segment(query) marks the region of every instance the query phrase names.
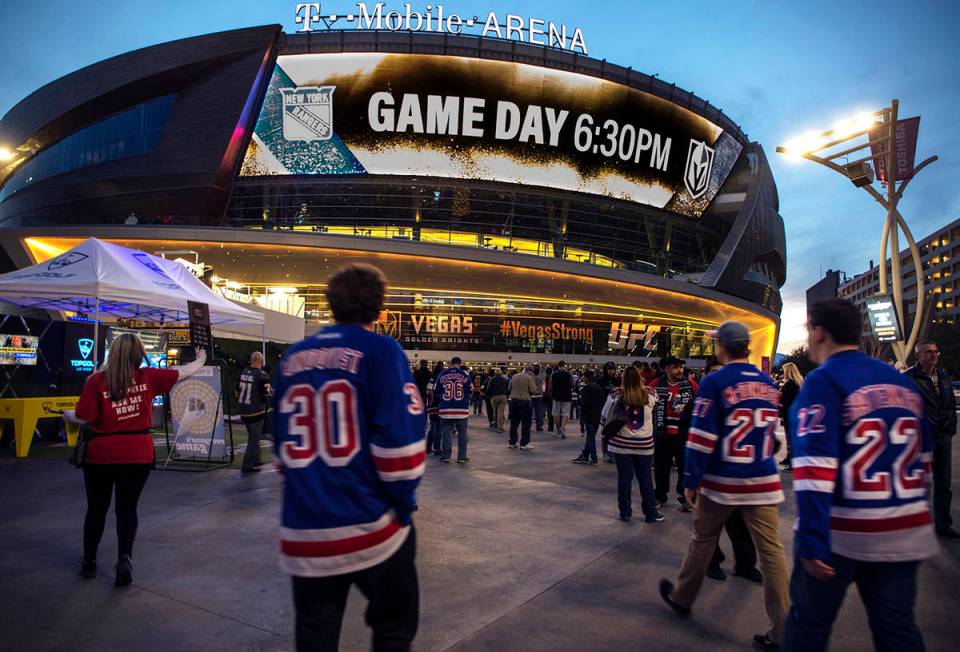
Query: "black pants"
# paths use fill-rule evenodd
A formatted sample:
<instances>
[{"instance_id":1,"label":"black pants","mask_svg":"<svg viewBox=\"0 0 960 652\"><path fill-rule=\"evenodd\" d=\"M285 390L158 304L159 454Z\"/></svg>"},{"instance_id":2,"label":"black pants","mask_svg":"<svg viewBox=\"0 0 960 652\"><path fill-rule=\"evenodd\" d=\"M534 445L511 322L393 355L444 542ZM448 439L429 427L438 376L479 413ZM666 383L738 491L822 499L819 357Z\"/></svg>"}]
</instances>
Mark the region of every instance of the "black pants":
<instances>
[{"instance_id":1,"label":"black pants","mask_svg":"<svg viewBox=\"0 0 960 652\"><path fill-rule=\"evenodd\" d=\"M677 473L676 491L678 498L683 498L683 483L685 444L684 438L677 435L661 437L655 444L654 464L655 468L655 492L658 502L665 502L669 499L670 487L670 478L672 462L676 461Z\"/></svg>"},{"instance_id":2,"label":"black pants","mask_svg":"<svg viewBox=\"0 0 960 652\"><path fill-rule=\"evenodd\" d=\"M951 527L953 523L950 513L952 498L951 484L952 468L952 452L951 448L953 439L949 436L934 440L932 459L933 475L933 509L936 529L940 531Z\"/></svg>"},{"instance_id":3,"label":"black pants","mask_svg":"<svg viewBox=\"0 0 960 652\"><path fill-rule=\"evenodd\" d=\"M252 416L240 416L248 434L248 441L242 464L242 470L247 471L261 464L261 455L260 444L263 433L266 413Z\"/></svg>"},{"instance_id":4,"label":"black pants","mask_svg":"<svg viewBox=\"0 0 960 652\"><path fill-rule=\"evenodd\" d=\"M315 578L305 577L292 577L296 619L296 646L299 651L336 651L338 647L343 615L351 585L355 584L369 601L365 615L366 624L374 630L373 651L408 651L419 627L419 593L415 562L415 532L412 527L406 540L393 556L372 568L337 576Z\"/></svg>"},{"instance_id":5,"label":"black pants","mask_svg":"<svg viewBox=\"0 0 960 652\"><path fill-rule=\"evenodd\" d=\"M490 395L483 398L486 408L486 412L489 423L491 426L495 425L495 418L494 411Z\"/></svg>"},{"instance_id":6,"label":"black pants","mask_svg":"<svg viewBox=\"0 0 960 652\"><path fill-rule=\"evenodd\" d=\"M531 426L533 417L532 408L532 404L530 400L511 399L509 403L510 411L509 417L510 419L509 444L513 445L517 444L518 438L518 426L520 430L520 436L519 443L524 446L530 443Z\"/></svg>"},{"instance_id":7,"label":"black pants","mask_svg":"<svg viewBox=\"0 0 960 652\"><path fill-rule=\"evenodd\" d=\"M104 529L107 512L110 506L112 496L116 486L116 496L115 507L118 544L118 557L132 554L133 544L138 524L137 505L143 488L154 464L148 464L87 464L83 466L84 481L87 500L87 510L84 523L84 560L95 560Z\"/></svg>"},{"instance_id":8,"label":"black pants","mask_svg":"<svg viewBox=\"0 0 960 652\"><path fill-rule=\"evenodd\" d=\"M734 556L734 569L737 574L744 575L756 568L757 558L756 549L751 538L750 534L742 515L739 511L734 511L725 523L725 529L730 540ZM718 544L711 562L711 568L717 568L725 560L725 556L722 552Z\"/></svg>"}]
</instances>

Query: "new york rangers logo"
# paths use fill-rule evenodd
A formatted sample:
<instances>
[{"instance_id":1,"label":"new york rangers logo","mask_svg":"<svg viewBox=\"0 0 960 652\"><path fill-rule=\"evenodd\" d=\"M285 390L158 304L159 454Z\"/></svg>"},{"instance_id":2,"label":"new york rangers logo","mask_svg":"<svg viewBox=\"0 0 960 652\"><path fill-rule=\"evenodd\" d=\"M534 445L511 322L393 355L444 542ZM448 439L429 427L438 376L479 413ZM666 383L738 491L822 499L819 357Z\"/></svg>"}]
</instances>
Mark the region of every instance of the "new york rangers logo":
<instances>
[{"instance_id":1,"label":"new york rangers logo","mask_svg":"<svg viewBox=\"0 0 960 652\"><path fill-rule=\"evenodd\" d=\"M326 86L320 87L312 86L310 87L286 88L280 89L283 99L283 137L289 141L323 141L330 140L333 134L333 96L336 86Z\"/></svg>"},{"instance_id":2,"label":"new york rangers logo","mask_svg":"<svg viewBox=\"0 0 960 652\"><path fill-rule=\"evenodd\" d=\"M708 146L704 142L691 139L689 144L688 155L684 175L684 182L688 191L693 199L697 199L705 193L708 188L714 159L714 149Z\"/></svg>"}]
</instances>

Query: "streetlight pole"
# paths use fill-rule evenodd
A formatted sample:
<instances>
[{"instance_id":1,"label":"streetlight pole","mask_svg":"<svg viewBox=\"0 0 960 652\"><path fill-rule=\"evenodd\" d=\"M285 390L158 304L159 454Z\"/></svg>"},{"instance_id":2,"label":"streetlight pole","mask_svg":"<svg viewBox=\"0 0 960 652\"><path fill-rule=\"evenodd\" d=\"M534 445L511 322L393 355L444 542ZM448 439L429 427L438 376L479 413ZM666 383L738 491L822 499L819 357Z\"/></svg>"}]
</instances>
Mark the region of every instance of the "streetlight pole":
<instances>
[{"instance_id":1,"label":"streetlight pole","mask_svg":"<svg viewBox=\"0 0 960 652\"><path fill-rule=\"evenodd\" d=\"M912 174L897 185L896 138L899 103L895 98L890 106L871 114L861 115L830 130L807 136L791 145L775 148L778 153L799 156L825 166L851 180L856 187L861 187L885 209L886 215L880 243L879 293L886 295L889 290L886 266L887 248L891 248L891 268L893 296L901 338L891 344L899 368L905 368L907 360L921 330L923 313L922 306L925 290L922 260L913 236L898 209L898 204L910 180L922 169L937 160L933 155L914 167ZM909 247L917 281L917 304L911 329L907 338L903 298L903 287L898 233L902 230ZM873 174L868 162L880 157L885 157L886 184L886 197L873 186ZM872 154L840 166L836 160L876 144L886 140L885 153L878 155ZM866 135L868 141L831 154L820 153ZM885 130L879 137L873 136L878 122Z\"/></svg>"}]
</instances>

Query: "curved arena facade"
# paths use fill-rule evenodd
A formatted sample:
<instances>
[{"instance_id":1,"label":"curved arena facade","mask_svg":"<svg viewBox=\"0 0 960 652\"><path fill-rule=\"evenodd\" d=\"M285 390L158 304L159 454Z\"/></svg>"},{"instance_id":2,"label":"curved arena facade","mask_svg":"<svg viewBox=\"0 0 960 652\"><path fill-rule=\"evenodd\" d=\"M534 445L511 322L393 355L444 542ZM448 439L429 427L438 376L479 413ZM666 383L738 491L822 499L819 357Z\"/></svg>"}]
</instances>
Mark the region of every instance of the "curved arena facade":
<instances>
[{"instance_id":1,"label":"curved arena facade","mask_svg":"<svg viewBox=\"0 0 960 652\"><path fill-rule=\"evenodd\" d=\"M302 314L310 331L331 319L322 296L327 275L344 262L367 261L382 267L391 282L389 304L378 326L416 356L431 357L464 350L476 361L562 357L586 361L675 354L695 361L714 352L707 332L726 319L742 320L753 333L753 360L770 363L776 345L787 254L776 189L763 149L724 114L693 94L642 73L564 51L498 39L425 33L333 31L287 34L277 25L212 34L154 46L94 64L44 86L19 103L0 120L0 145L13 154L0 164L0 272L44 260L91 236L184 260L225 296Z\"/></svg>"}]
</instances>

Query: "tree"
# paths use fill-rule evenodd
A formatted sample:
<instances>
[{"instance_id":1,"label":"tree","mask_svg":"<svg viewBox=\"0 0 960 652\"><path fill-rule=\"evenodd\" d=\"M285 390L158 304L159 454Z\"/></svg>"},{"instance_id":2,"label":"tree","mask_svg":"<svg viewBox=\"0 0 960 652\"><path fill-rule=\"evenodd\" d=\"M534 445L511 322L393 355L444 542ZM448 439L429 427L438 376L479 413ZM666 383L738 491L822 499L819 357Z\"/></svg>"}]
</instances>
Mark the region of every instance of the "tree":
<instances>
[{"instance_id":1,"label":"tree","mask_svg":"<svg viewBox=\"0 0 960 652\"><path fill-rule=\"evenodd\" d=\"M780 362L773 370L777 373L781 373L783 365L788 362L793 362L804 377L817 366L810 359L807 347L804 345L795 349Z\"/></svg>"}]
</instances>

